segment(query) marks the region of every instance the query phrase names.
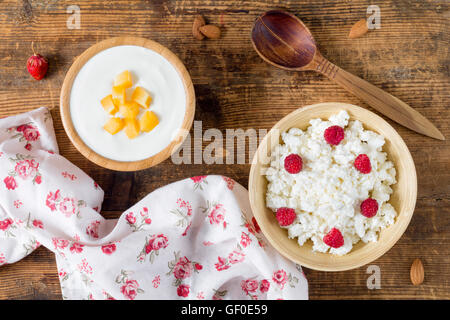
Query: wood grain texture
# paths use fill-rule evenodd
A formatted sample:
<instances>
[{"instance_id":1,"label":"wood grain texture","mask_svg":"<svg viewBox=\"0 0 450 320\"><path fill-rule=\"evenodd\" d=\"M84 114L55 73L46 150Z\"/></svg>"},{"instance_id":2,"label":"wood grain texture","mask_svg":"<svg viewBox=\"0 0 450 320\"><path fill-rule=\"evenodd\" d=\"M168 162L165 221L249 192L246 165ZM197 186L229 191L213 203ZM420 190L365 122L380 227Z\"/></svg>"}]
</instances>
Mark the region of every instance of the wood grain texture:
<instances>
[{"instance_id":1,"label":"wood grain texture","mask_svg":"<svg viewBox=\"0 0 450 320\"><path fill-rule=\"evenodd\" d=\"M325 67L322 68L320 72L326 75L347 90L382 114L410 129L417 132L430 137L441 140L446 140L441 132L427 119L418 112L402 101L387 92L348 72L323 59Z\"/></svg>"},{"instance_id":2,"label":"wood grain texture","mask_svg":"<svg viewBox=\"0 0 450 320\"><path fill-rule=\"evenodd\" d=\"M105 191L102 215L114 217L153 190L174 181L200 174L226 174L246 187L250 165L174 165L169 159L150 169L138 172L114 172L92 164L77 151L64 132L59 113L59 95L64 76L76 57L92 45L113 36L138 36L155 40L172 50L185 65L193 81L197 100L195 120L202 120L203 130L216 127L224 132L228 128L270 128L282 117L300 106L329 101L341 101L372 109L336 84L315 72L289 72L269 66L253 50L250 39L251 28L257 16L270 9L284 9L296 14L310 29L322 54L332 62L403 100L434 123L447 138L450 134L449 117L449 4L445 1L380 0L377 4L382 10L381 28L351 41L346 37L354 22L364 17L369 0L340 1L299 0L278 2L266 1L144 1L117 0L113 1L76 1L81 9L81 30L66 29L67 8L74 1L36 0L5 0L0 3L0 116L12 115L42 106L51 107L60 152L96 180ZM406 232L393 248L373 263L381 268L381 290L367 290L367 266L346 272L330 273L306 269L311 299L450 299L450 170L450 143L438 141L417 134L387 119L404 139L415 161L418 179L418 197L415 212ZM0 267L0 299L61 299L53 254L42 247L28 257L12 265ZM36 51L49 58L50 64L48 76L38 83L26 71L26 61L32 53L31 43L34 39ZM208 22L222 27L221 39L199 41L192 37L192 21L199 12ZM410 266L415 258L421 258L425 271L424 283L414 287L409 280Z\"/></svg>"}]
</instances>

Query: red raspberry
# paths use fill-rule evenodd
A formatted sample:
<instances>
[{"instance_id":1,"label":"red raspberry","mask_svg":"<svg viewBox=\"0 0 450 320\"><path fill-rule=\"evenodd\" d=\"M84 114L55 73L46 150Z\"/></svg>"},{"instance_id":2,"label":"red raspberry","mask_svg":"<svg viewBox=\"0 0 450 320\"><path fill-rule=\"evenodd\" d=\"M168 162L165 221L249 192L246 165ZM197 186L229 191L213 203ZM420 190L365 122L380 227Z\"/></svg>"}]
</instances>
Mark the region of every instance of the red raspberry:
<instances>
[{"instance_id":1,"label":"red raspberry","mask_svg":"<svg viewBox=\"0 0 450 320\"><path fill-rule=\"evenodd\" d=\"M331 126L327 128L324 132L324 137L327 142L328 143L332 145L338 145L344 138L344 130L342 127L335 125L337 126Z\"/></svg>"},{"instance_id":2,"label":"red raspberry","mask_svg":"<svg viewBox=\"0 0 450 320\"><path fill-rule=\"evenodd\" d=\"M323 239L324 243L333 248L337 248L341 247L344 243L344 239L340 231L336 228L332 228L324 237Z\"/></svg>"},{"instance_id":3,"label":"red raspberry","mask_svg":"<svg viewBox=\"0 0 450 320\"><path fill-rule=\"evenodd\" d=\"M365 216L366 217L370 218L376 215L376 214L378 210L378 203L375 199L369 198L368 198L361 203L360 208L361 214Z\"/></svg>"},{"instance_id":4,"label":"red raspberry","mask_svg":"<svg viewBox=\"0 0 450 320\"><path fill-rule=\"evenodd\" d=\"M293 223L296 217L296 215L295 210L290 208L282 207L283 208L279 208L276 213L276 218L281 226L287 226Z\"/></svg>"},{"instance_id":5,"label":"red raspberry","mask_svg":"<svg viewBox=\"0 0 450 320\"><path fill-rule=\"evenodd\" d=\"M303 162L301 157L297 154L290 154L285 158L284 163L285 170L289 173L294 174L299 173L302 169Z\"/></svg>"},{"instance_id":6,"label":"red raspberry","mask_svg":"<svg viewBox=\"0 0 450 320\"><path fill-rule=\"evenodd\" d=\"M357 170L364 174L367 174L371 172L371 165L370 160L366 154L361 154L359 155L358 155L354 162L354 165Z\"/></svg>"}]
</instances>

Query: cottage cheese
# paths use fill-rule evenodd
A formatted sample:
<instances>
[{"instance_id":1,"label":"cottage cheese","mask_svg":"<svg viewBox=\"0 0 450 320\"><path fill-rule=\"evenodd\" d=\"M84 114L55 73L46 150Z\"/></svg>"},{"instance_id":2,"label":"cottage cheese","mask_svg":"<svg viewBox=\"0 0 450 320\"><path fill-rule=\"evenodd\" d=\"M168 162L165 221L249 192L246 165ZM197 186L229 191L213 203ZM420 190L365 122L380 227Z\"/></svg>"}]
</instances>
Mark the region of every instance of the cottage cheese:
<instances>
[{"instance_id":1,"label":"cottage cheese","mask_svg":"<svg viewBox=\"0 0 450 320\"><path fill-rule=\"evenodd\" d=\"M315 119L310 121L310 125L305 131L294 128L282 133L283 144L276 146L271 155L271 162L266 174L268 184L265 205L275 212L279 207L287 207L295 209L297 216L293 224L287 226L289 239L298 237L298 243L302 246L309 238L313 243L313 251L324 252L340 255L350 252L354 244L361 240L366 243L378 241L378 232L393 223L397 214L392 205L388 203L392 190L390 186L396 182L396 171L392 162L387 160L387 154L381 150L385 142L383 137L375 132L364 129L360 121L350 121L347 111L341 111L327 120ZM344 127L345 137L337 146L329 145L324 138L324 130L333 125ZM289 174L284 168L284 158L292 153L298 153L303 158L303 169L297 174ZM339 228L344 238L344 245L338 248L332 248L325 244L322 239L332 227ZM377 214L370 219L360 213L360 202L370 197L378 201L379 208ZM366 154L371 161L372 171L368 174L362 174L353 167L354 159L360 154Z\"/></svg>"}]
</instances>

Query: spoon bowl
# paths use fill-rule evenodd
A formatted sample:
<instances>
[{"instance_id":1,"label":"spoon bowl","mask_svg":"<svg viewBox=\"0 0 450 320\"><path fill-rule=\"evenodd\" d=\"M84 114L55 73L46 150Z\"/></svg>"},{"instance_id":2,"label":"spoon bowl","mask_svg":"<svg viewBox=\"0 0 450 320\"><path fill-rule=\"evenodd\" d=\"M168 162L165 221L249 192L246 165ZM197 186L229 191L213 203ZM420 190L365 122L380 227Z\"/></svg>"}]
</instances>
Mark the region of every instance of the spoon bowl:
<instances>
[{"instance_id":1,"label":"spoon bowl","mask_svg":"<svg viewBox=\"0 0 450 320\"><path fill-rule=\"evenodd\" d=\"M267 62L277 67L289 70L301 70L312 62L317 51L315 40L309 30L299 18L289 13L281 11L273 10L265 13L256 19L252 32L252 42L256 51Z\"/></svg>"},{"instance_id":2,"label":"spoon bowl","mask_svg":"<svg viewBox=\"0 0 450 320\"><path fill-rule=\"evenodd\" d=\"M421 134L440 140L446 140L441 132L427 119L404 102L362 79L338 67L323 57L317 48L316 43L310 31L298 17L285 11L273 10L264 13L256 19L252 30L251 39L255 50L263 60L279 68L294 71L301 71L312 70L320 73L331 79L381 113L402 125Z\"/></svg>"}]
</instances>

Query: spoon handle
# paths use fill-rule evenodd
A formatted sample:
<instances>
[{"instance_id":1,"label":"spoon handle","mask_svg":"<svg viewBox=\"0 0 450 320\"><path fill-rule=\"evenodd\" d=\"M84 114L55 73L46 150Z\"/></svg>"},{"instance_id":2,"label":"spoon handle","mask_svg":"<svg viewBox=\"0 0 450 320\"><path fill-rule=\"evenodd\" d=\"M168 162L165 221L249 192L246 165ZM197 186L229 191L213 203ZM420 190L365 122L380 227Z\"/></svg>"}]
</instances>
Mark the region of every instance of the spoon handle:
<instances>
[{"instance_id":1,"label":"spoon handle","mask_svg":"<svg viewBox=\"0 0 450 320\"><path fill-rule=\"evenodd\" d=\"M433 138L441 140L446 140L441 132L428 120L418 112L404 102L381 89L358 77L340 68L321 56L315 69L315 70L331 79L381 113L400 124L414 131Z\"/></svg>"}]
</instances>

